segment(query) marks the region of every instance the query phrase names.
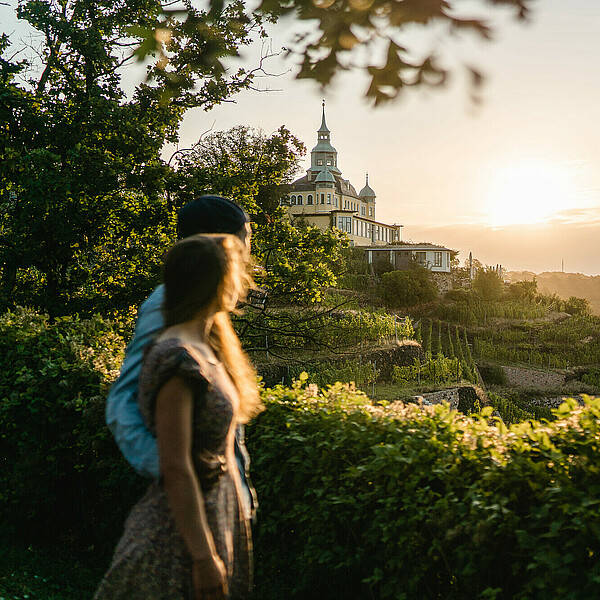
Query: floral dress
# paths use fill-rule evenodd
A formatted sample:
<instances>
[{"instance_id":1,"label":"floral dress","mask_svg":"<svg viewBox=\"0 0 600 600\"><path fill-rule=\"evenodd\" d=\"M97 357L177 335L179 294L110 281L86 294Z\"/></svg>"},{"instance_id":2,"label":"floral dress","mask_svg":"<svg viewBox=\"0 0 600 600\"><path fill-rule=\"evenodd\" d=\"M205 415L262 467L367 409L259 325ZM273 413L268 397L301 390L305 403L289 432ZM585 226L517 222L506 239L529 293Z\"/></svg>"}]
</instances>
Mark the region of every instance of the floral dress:
<instances>
[{"instance_id":1,"label":"floral dress","mask_svg":"<svg viewBox=\"0 0 600 600\"><path fill-rule=\"evenodd\" d=\"M249 597L251 577L251 542L249 522L245 519L232 472L237 466L227 464L226 454L227 438L234 415L233 395L236 391L223 366L205 345L185 346L177 339L168 339L157 343L148 350L140 376L138 405L148 427L155 435L154 412L157 392L174 375L184 378L193 390L193 461L203 494L206 514L218 554L226 566L229 580L229 600L240 600ZM124 533L117 546L112 562L95 595L95 600L194 600L191 579L191 559L174 522L161 481L151 485L145 495L134 507L125 524Z\"/></svg>"}]
</instances>

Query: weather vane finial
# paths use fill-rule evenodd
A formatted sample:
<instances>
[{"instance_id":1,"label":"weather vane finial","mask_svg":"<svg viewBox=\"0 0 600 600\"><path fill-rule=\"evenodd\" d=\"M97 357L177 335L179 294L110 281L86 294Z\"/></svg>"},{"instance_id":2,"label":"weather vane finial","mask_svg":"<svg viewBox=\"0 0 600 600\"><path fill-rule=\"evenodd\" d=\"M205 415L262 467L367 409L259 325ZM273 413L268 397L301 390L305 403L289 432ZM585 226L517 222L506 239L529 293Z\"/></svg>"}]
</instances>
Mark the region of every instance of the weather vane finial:
<instances>
[{"instance_id":1,"label":"weather vane finial","mask_svg":"<svg viewBox=\"0 0 600 600\"><path fill-rule=\"evenodd\" d=\"M322 106L324 109L325 105L325 101L323 98L322 102Z\"/></svg>"}]
</instances>

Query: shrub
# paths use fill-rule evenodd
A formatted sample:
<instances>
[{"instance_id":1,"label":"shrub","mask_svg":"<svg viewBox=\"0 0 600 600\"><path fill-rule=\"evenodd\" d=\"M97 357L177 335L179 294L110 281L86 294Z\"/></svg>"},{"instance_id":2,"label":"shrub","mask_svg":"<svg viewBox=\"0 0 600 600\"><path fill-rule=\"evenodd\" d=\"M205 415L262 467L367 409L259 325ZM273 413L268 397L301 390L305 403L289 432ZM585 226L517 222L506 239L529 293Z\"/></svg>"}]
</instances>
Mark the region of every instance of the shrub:
<instances>
[{"instance_id":1,"label":"shrub","mask_svg":"<svg viewBox=\"0 0 600 600\"><path fill-rule=\"evenodd\" d=\"M461 371L461 366L458 359L445 358L442 354L433 358L427 353L426 358L423 362L418 358L414 359L413 365L407 366L394 366L392 379L395 382L419 381L437 384L450 381L458 381Z\"/></svg>"},{"instance_id":2,"label":"shrub","mask_svg":"<svg viewBox=\"0 0 600 600\"><path fill-rule=\"evenodd\" d=\"M384 273L388 273L394 270L394 267L388 257L384 256L375 258L372 265L374 273L377 277L381 277Z\"/></svg>"},{"instance_id":3,"label":"shrub","mask_svg":"<svg viewBox=\"0 0 600 600\"><path fill-rule=\"evenodd\" d=\"M0 462L0 507L4 537L17 537L25 543L76 540L75 545L87 547L105 541L111 546L121 528L123 516L141 488L131 470L121 457L104 422L104 404L108 388L120 364L124 345L122 338L115 333L113 325L99 318L80 320L75 317L63 317L50 323L47 317L28 310L20 310L0 316Z\"/></svg>"},{"instance_id":4,"label":"shrub","mask_svg":"<svg viewBox=\"0 0 600 600\"><path fill-rule=\"evenodd\" d=\"M502 367L503 366L486 363L478 363L477 367L484 382L489 385L506 385L507 381L506 375Z\"/></svg>"},{"instance_id":5,"label":"shrub","mask_svg":"<svg viewBox=\"0 0 600 600\"><path fill-rule=\"evenodd\" d=\"M382 274L381 283L379 287L381 297L388 306L392 308L401 307L406 307L421 303L429 302L435 299L438 293L437 288L428 269L419 266L415 266L410 269L405 271L393 271Z\"/></svg>"},{"instance_id":6,"label":"shrub","mask_svg":"<svg viewBox=\"0 0 600 600\"><path fill-rule=\"evenodd\" d=\"M427 407L397 403L387 408L370 406L365 396L341 384L320 394L313 386L295 385L293 389L275 388L265 393L266 410L247 433L261 505L255 539L258 598L269 600L285 597L291 600L386 599L541 599L582 600L600 595L600 515L597 509L600 489L597 473L600 463L600 400L592 400L584 407L563 404L554 423L526 422L509 427L488 425L491 406L471 419L443 406Z\"/></svg>"},{"instance_id":7,"label":"shrub","mask_svg":"<svg viewBox=\"0 0 600 600\"><path fill-rule=\"evenodd\" d=\"M498 273L492 267L488 267L485 269L479 269L472 283L472 288L475 293L485 300L499 300L504 294L504 289L502 279Z\"/></svg>"},{"instance_id":8,"label":"shrub","mask_svg":"<svg viewBox=\"0 0 600 600\"><path fill-rule=\"evenodd\" d=\"M458 288L454 289L446 291L444 298L449 301L460 302L466 302L470 297L470 291L464 288Z\"/></svg>"},{"instance_id":9,"label":"shrub","mask_svg":"<svg viewBox=\"0 0 600 600\"><path fill-rule=\"evenodd\" d=\"M373 277L367 274L357 274L347 273L339 277L339 283L338 287L346 289L364 292L369 290L374 284Z\"/></svg>"},{"instance_id":10,"label":"shrub","mask_svg":"<svg viewBox=\"0 0 600 600\"><path fill-rule=\"evenodd\" d=\"M572 295L565 304L565 311L573 315L582 315L582 316L590 314L591 310L589 300L582 298L578 298Z\"/></svg>"}]
</instances>

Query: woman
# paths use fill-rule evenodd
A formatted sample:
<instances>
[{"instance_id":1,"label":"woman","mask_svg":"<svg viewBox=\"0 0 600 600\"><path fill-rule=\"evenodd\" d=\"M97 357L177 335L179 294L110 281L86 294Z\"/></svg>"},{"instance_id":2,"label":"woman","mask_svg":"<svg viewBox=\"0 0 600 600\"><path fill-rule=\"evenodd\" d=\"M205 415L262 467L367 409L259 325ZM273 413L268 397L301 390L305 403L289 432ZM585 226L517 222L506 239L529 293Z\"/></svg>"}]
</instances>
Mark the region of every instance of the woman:
<instances>
[{"instance_id":1,"label":"woman","mask_svg":"<svg viewBox=\"0 0 600 600\"><path fill-rule=\"evenodd\" d=\"M234 454L234 435L237 422L245 422L260 410L260 401L254 372L232 327L229 315L250 281L245 269L245 249L239 239L231 235L197 235L176 243L166 256L163 274L165 289L164 311L166 328L146 354L140 376L139 407L148 427L157 437L161 476L158 484L153 484L130 514L110 568L96 593L95 599L232 600L246 598L249 594L251 574L251 551L250 528L241 506L241 484Z\"/></svg>"}]
</instances>

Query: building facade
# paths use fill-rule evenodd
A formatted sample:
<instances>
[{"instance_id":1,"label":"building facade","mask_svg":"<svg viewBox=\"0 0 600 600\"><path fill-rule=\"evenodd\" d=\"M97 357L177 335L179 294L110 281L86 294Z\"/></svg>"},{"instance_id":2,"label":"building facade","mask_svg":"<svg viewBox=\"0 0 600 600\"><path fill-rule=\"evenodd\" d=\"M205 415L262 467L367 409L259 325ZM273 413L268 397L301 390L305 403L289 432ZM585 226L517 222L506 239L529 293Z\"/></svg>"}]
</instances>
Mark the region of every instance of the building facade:
<instances>
[{"instance_id":1,"label":"building facade","mask_svg":"<svg viewBox=\"0 0 600 600\"><path fill-rule=\"evenodd\" d=\"M365 185L358 194L349 180L344 179L338 165L338 152L331 144L331 133L327 126L325 118L325 109L323 103L322 122L317 134L317 145L311 150L311 165L305 176L297 180L292 184L287 207L292 222L302 219L308 224L315 225L322 229L334 227L346 232L351 242L357 246L384 245L400 241L400 226L386 224L376 220L376 194L370 186L367 173Z\"/></svg>"},{"instance_id":2,"label":"building facade","mask_svg":"<svg viewBox=\"0 0 600 600\"><path fill-rule=\"evenodd\" d=\"M451 269L451 260L456 251L440 246L433 244L414 244L404 243L383 248L375 246L369 246L365 248L368 263L372 265L375 261L382 260L389 261L393 266L395 270L401 270L408 269L413 262L425 267L435 273L450 273Z\"/></svg>"}]
</instances>

